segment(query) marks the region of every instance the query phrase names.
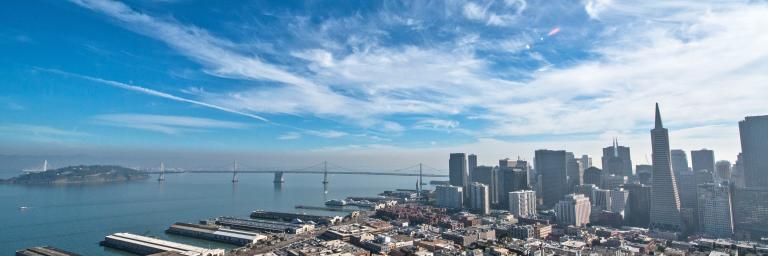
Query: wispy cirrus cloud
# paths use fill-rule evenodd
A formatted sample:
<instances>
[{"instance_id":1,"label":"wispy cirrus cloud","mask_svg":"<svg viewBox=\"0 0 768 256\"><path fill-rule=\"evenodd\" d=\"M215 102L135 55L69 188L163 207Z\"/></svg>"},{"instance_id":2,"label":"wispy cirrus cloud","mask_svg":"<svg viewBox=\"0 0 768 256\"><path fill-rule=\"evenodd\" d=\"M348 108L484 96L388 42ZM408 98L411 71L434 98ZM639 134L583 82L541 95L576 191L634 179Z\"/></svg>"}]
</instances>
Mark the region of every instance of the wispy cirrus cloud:
<instances>
[{"instance_id":1,"label":"wispy cirrus cloud","mask_svg":"<svg viewBox=\"0 0 768 256\"><path fill-rule=\"evenodd\" d=\"M711 2L691 1L660 2L638 1L625 2L600 0L563 2L555 4L514 1L453 1L421 3L388 3L375 13L322 19L314 25L304 16L286 19L293 33L301 36L302 44L287 48L278 65L257 57L260 53L198 27L151 16L115 1L83 1L75 3L114 18L127 28L160 40L199 63L212 75L250 81L270 81L279 83L196 94L200 101L235 111L316 116L393 134L404 133L410 128L437 127L428 123L403 127L401 117L431 116L441 120L471 119L488 123L473 133L479 136L520 136L617 133L638 135L646 130L653 102L660 101L669 124L682 129L734 121L744 115L759 113L768 92L765 83L768 60L764 46L768 44L768 27L755 24L767 24L768 8L765 4L734 1Z\"/></svg>"},{"instance_id":2,"label":"wispy cirrus cloud","mask_svg":"<svg viewBox=\"0 0 768 256\"><path fill-rule=\"evenodd\" d=\"M87 136L88 134L84 132L79 131L75 129L68 130L50 126L43 125L27 124L5 124L0 126L0 132L8 134L26 134L40 136L68 137L76 137Z\"/></svg>"},{"instance_id":3,"label":"wispy cirrus cloud","mask_svg":"<svg viewBox=\"0 0 768 256\"><path fill-rule=\"evenodd\" d=\"M249 126L242 123L205 118L184 116L162 115L139 114L131 113L123 113L121 114L108 114L93 116L93 121L98 124L137 129L159 132L167 134L177 134L185 132L194 132L205 131L211 129L243 129Z\"/></svg>"},{"instance_id":4,"label":"wispy cirrus cloud","mask_svg":"<svg viewBox=\"0 0 768 256\"><path fill-rule=\"evenodd\" d=\"M299 139L302 137L300 133L296 132L290 132L282 134L277 138L280 140L294 140Z\"/></svg>"}]
</instances>

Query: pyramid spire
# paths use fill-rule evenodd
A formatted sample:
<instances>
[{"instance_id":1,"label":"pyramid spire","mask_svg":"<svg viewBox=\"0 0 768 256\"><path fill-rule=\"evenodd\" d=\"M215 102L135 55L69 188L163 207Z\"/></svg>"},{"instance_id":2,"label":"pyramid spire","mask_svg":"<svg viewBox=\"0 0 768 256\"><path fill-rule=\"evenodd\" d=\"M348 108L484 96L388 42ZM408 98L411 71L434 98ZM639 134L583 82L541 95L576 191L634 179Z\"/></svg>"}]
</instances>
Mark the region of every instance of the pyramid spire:
<instances>
[{"instance_id":1,"label":"pyramid spire","mask_svg":"<svg viewBox=\"0 0 768 256\"><path fill-rule=\"evenodd\" d=\"M613 149L614 157L618 157L618 146L617 137L614 137L614 142Z\"/></svg>"},{"instance_id":2,"label":"pyramid spire","mask_svg":"<svg viewBox=\"0 0 768 256\"><path fill-rule=\"evenodd\" d=\"M655 115L655 128L663 128L660 112L659 108L659 104L657 103L656 102Z\"/></svg>"}]
</instances>

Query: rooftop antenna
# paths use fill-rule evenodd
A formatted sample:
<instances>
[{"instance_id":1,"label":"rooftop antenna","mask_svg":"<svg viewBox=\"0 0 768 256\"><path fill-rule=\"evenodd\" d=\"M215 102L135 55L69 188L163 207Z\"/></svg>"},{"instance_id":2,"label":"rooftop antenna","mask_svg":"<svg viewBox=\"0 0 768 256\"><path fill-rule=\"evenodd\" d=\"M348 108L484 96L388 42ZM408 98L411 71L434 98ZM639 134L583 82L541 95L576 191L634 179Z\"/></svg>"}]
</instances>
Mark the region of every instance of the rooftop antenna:
<instances>
[{"instance_id":1,"label":"rooftop antenna","mask_svg":"<svg viewBox=\"0 0 768 256\"><path fill-rule=\"evenodd\" d=\"M164 164L162 161L160 164L160 172L159 176L157 180L160 182L164 181L165 179L165 171Z\"/></svg>"},{"instance_id":2,"label":"rooftop antenna","mask_svg":"<svg viewBox=\"0 0 768 256\"><path fill-rule=\"evenodd\" d=\"M237 175L237 164L236 159L234 162L233 160L233 165L232 170L233 174L232 179L232 183L234 183L238 182Z\"/></svg>"}]
</instances>

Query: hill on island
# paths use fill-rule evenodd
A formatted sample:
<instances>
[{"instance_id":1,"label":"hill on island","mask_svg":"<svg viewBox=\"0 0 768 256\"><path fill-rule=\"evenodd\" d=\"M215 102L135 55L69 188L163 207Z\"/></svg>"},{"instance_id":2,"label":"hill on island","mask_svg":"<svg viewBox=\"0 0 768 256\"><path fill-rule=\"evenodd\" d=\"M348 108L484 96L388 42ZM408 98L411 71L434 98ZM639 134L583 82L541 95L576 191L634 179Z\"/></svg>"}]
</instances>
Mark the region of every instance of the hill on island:
<instances>
[{"instance_id":1,"label":"hill on island","mask_svg":"<svg viewBox=\"0 0 768 256\"><path fill-rule=\"evenodd\" d=\"M75 184L94 183L117 182L140 180L148 179L149 175L136 170L119 166L103 165L79 165L50 170L43 172L28 173L12 178L4 180L0 180L0 183L13 184Z\"/></svg>"}]
</instances>

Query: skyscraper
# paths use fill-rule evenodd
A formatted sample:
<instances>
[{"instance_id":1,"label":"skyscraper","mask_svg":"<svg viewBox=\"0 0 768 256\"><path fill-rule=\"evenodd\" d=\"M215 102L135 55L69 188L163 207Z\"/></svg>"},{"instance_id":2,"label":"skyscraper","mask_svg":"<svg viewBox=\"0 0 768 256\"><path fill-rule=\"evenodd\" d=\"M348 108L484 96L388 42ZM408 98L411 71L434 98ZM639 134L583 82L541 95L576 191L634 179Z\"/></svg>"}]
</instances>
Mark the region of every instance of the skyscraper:
<instances>
[{"instance_id":1,"label":"skyscraper","mask_svg":"<svg viewBox=\"0 0 768 256\"><path fill-rule=\"evenodd\" d=\"M673 149L672 151L671 149L671 158L672 170L676 173L674 174L678 175L682 172L685 172L690 171L689 165L686 153L684 150L677 149Z\"/></svg>"},{"instance_id":2,"label":"skyscraper","mask_svg":"<svg viewBox=\"0 0 768 256\"><path fill-rule=\"evenodd\" d=\"M534 191L530 190L521 190L521 191L508 192L509 202L509 211L513 214L519 217L530 217L536 215L536 195Z\"/></svg>"},{"instance_id":3,"label":"skyscraper","mask_svg":"<svg viewBox=\"0 0 768 256\"><path fill-rule=\"evenodd\" d=\"M470 178L472 176L475 169L478 165L477 160L477 155L473 154L469 154L471 155L468 155L468 174Z\"/></svg>"},{"instance_id":4,"label":"skyscraper","mask_svg":"<svg viewBox=\"0 0 768 256\"><path fill-rule=\"evenodd\" d=\"M624 216L626 211L627 205L628 196L629 192L621 188L610 190L611 202L611 206L609 210L613 212L618 213Z\"/></svg>"},{"instance_id":5,"label":"skyscraper","mask_svg":"<svg viewBox=\"0 0 768 256\"><path fill-rule=\"evenodd\" d=\"M612 174L626 176L631 176L634 174L633 170L633 166L631 160L629 147L621 146L618 145L618 140L614 138L613 145L605 148L603 148L603 154L602 158L603 170L606 174Z\"/></svg>"},{"instance_id":6,"label":"skyscraper","mask_svg":"<svg viewBox=\"0 0 768 256\"><path fill-rule=\"evenodd\" d=\"M768 115L762 116L749 116L739 122L739 127L741 143L745 185L748 187L757 187L768 188Z\"/></svg>"},{"instance_id":7,"label":"skyscraper","mask_svg":"<svg viewBox=\"0 0 768 256\"><path fill-rule=\"evenodd\" d=\"M497 169L493 167L487 166L477 166L474 171L471 175L471 182L478 182L489 186L489 191L491 204L498 204L498 192Z\"/></svg>"},{"instance_id":8,"label":"skyscraper","mask_svg":"<svg viewBox=\"0 0 768 256\"><path fill-rule=\"evenodd\" d=\"M627 206L625 212L625 221L629 226L642 227L646 227L649 225L650 217L650 212L651 188L648 186L640 184L625 184L623 188L629 192L627 200Z\"/></svg>"},{"instance_id":9,"label":"skyscraper","mask_svg":"<svg viewBox=\"0 0 768 256\"><path fill-rule=\"evenodd\" d=\"M642 184L649 185L651 184L652 170L652 166L650 165L641 164L636 166L635 168L638 181Z\"/></svg>"},{"instance_id":10,"label":"skyscraper","mask_svg":"<svg viewBox=\"0 0 768 256\"><path fill-rule=\"evenodd\" d=\"M731 238L734 232L731 196L729 187L719 184L710 183L698 185L698 201L700 226L705 235L716 238Z\"/></svg>"},{"instance_id":11,"label":"skyscraper","mask_svg":"<svg viewBox=\"0 0 768 256\"><path fill-rule=\"evenodd\" d=\"M572 152L566 152L566 170L568 178L568 192L572 192L576 186L583 184L584 169L581 165L577 160Z\"/></svg>"},{"instance_id":12,"label":"skyscraper","mask_svg":"<svg viewBox=\"0 0 768 256\"><path fill-rule=\"evenodd\" d=\"M538 173L541 177L541 194L537 194L542 198L544 208L552 208L565 194L566 196L568 190L566 166L566 152L563 150L537 150L535 153L535 167Z\"/></svg>"},{"instance_id":13,"label":"skyscraper","mask_svg":"<svg viewBox=\"0 0 768 256\"><path fill-rule=\"evenodd\" d=\"M715 163L715 171L716 181L723 182L729 182L731 179L731 171L732 167L730 162L726 160L720 160Z\"/></svg>"},{"instance_id":14,"label":"skyscraper","mask_svg":"<svg viewBox=\"0 0 768 256\"><path fill-rule=\"evenodd\" d=\"M555 208L556 218L559 223L566 225L583 226L589 223L589 217L591 213L591 205L589 199L581 194L568 194L556 204Z\"/></svg>"},{"instance_id":15,"label":"skyscraper","mask_svg":"<svg viewBox=\"0 0 768 256\"><path fill-rule=\"evenodd\" d=\"M466 187L468 183L468 178L467 161L465 153L451 153L449 160L449 184L455 186Z\"/></svg>"},{"instance_id":16,"label":"skyscraper","mask_svg":"<svg viewBox=\"0 0 768 256\"><path fill-rule=\"evenodd\" d=\"M652 178L650 224L652 228L671 231L681 231L682 229L680 210L680 202L675 175L671 168L668 130L663 127L659 107L657 102L655 112L655 127L651 130L652 148L652 163L653 171Z\"/></svg>"},{"instance_id":17,"label":"skyscraper","mask_svg":"<svg viewBox=\"0 0 768 256\"><path fill-rule=\"evenodd\" d=\"M463 187L450 185L444 186L436 186L435 190L436 204L441 207L451 208L456 209L461 209L463 205L464 193Z\"/></svg>"},{"instance_id":18,"label":"skyscraper","mask_svg":"<svg viewBox=\"0 0 768 256\"><path fill-rule=\"evenodd\" d=\"M489 186L478 182L472 182L469 186L470 209L477 213L484 214L488 214L490 211L490 201Z\"/></svg>"},{"instance_id":19,"label":"skyscraper","mask_svg":"<svg viewBox=\"0 0 768 256\"><path fill-rule=\"evenodd\" d=\"M715 164L714 151L706 149L702 149L700 150L695 150L691 151L692 165L692 171L706 170L712 174L715 170L714 166Z\"/></svg>"},{"instance_id":20,"label":"skyscraper","mask_svg":"<svg viewBox=\"0 0 768 256\"><path fill-rule=\"evenodd\" d=\"M580 161L582 165L583 168L585 169L589 168L593 166L592 162L592 158L588 155L587 156L586 154L581 156Z\"/></svg>"},{"instance_id":21,"label":"skyscraper","mask_svg":"<svg viewBox=\"0 0 768 256\"><path fill-rule=\"evenodd\" d=\"M588 167L584 172L584 184L593 184L599 186L602 184L602 170L596 167Z\"/></svg>"},{"instance_id":22,"label":"skyscraper","mask_svg":"<svg viewBox=\"0 0 768 256\"><path fill-rule=\"evenodd\" d=\"M527 173L523 170L517 168L511 167L506 167L504 168L499 168L498 173L499 195L499 201L502 208L508 208L508 193L510 192L530 189L528 182Z\"/></svg>"},{"instance_id":23,"label":"skyscraper","mask_svg":"<svg viewBox=\"0 0 768 256\"><path fill-rule=\"evenodd\" d=\"M733 210L735 226L736 238L742 240L758 240L764 237L768 237L768 188L755 187L749 188L737 188L733 190Z\"/></svg>"}]
</instances>

